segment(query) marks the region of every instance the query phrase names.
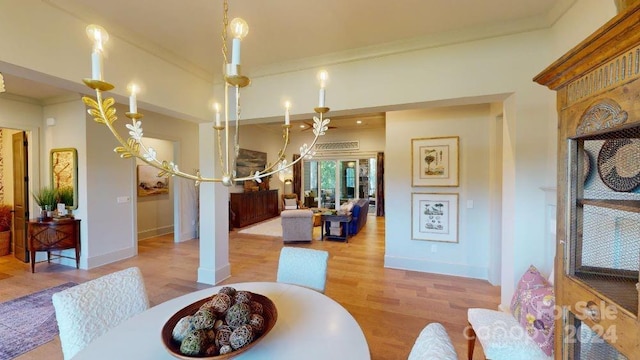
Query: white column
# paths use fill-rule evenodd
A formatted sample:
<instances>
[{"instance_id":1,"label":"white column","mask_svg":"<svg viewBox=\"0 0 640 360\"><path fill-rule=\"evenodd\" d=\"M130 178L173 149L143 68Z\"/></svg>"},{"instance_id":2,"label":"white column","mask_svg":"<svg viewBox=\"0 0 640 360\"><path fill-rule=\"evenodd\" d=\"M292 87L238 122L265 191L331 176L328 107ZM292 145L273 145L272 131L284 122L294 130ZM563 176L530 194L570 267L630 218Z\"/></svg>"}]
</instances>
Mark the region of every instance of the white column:
<instances>
[{"instance_id":1,"label":"white column","mask_svg":"<svg viewBox=\"0 0 640 360\"><path fill-rule=\"evenodd\" d=\"M200 246L198 276L197 281L201 283L216 284L230 276L229 252L228 247L228 189L219 183L201 183L200 188ZM216 168L217 148L214 142L214 131L210 123L199 124L199 164L202 175L206 177L213 177Z\"/></svg>"}]
</instances>

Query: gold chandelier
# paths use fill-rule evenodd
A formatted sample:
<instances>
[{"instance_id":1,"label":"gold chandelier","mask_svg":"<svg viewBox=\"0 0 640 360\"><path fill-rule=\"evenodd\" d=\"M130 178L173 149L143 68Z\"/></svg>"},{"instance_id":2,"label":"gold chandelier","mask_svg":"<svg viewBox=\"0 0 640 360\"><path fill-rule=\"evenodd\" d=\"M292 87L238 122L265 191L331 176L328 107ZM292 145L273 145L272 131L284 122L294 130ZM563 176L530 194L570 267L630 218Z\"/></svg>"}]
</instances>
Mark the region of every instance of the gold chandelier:
<instances>
[{"instance_id":1,"label":"gold chandelier","mask_svg":"<svg viewBox=\"0 0 640 360\"><path fill-rule=\"evenodd\" d=\"M315 137L310 145L305 144L300 147L300 158L288 163L285 159L285 152L290 140L290 102L285 103L285 118L282 126L284 143L278 154L278 159L263 170L244 177L235 177L235 164L239 150L239 123L241 118L240 89L250 84L250 79L241 73L240 60L240 42L248 34L248 26L243 19L238 18L228 21L228 0L223 1L223 11L222 50L224 61L224 123L220 117L220 106L215 104L215 119L213 123L218 151L218 156L222 177L203 177L198 170L195 174L183 172L175 162L159 159L154 149L143 144L142 114L137 111L137 94L140 88L134 84L129 84L129 112L124 113L132 122L125 125L129 131L129 137L124 139L113 126L117 119L114 98L103 98L103 93L114 89L114 85L103 80L103 57L104 45L110 37L105 29L97 25L89 25L86 30L88 36L93 42L92 61L92 78L82 81L97 93L95 99L86 96L81 99L89 107L88 112L96 122L105 125L120 144L113 150L123 158L137 158L159 170L158 176L164 176L168 174L201 182L219 182L229 187L237 181L253 180L259 182L264 178L282 171L287 171L295 164L314 155L313 149L319 137L324 135L327 130L330 119L323 116L330 110L325 105L325 88L327 77L326 71L320 71L319 105L313 109L319 116L314 116L313 131ZM231 155L230 146L230 92L234 92L235 106L235 133ZM232 46L231 61L228 60L227 29L232 33Z\"/></svg>"}]
</instances>

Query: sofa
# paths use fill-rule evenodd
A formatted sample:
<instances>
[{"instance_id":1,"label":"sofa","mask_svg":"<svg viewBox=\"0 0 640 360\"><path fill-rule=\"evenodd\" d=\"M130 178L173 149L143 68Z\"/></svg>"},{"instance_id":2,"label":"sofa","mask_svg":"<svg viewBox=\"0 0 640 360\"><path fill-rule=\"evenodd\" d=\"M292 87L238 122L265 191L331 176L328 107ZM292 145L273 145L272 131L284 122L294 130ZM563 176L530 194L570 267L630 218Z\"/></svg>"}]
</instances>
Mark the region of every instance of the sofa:
<instances>
[{"instance_id":1,"label":"sofa","mask_svg":"<svg viewBox=\"0 0 640 360\"><path fill-rule=\"evenodd\" d=\"M369 199L361 199L354 202L347 203L342 205L340 211L346 211L351 212L352 220L348 223L349 235L352 236L356 234L363 228L366 223L369 209ZM330 232L330 223L325 223L325 230L328 235ZM341 236L345 236L343 228Z\"/></svg>"}]
</instances>

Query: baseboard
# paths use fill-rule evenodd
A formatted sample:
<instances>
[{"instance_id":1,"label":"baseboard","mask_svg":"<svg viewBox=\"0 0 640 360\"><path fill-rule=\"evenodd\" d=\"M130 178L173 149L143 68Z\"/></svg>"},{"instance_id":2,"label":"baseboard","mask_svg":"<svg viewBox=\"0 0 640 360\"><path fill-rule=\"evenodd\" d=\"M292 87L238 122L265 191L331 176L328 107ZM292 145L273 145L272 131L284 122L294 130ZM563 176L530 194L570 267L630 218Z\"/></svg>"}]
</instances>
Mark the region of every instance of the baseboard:
<instances>
[{"instance_id":1,"label":"baseboard","mask_svg":"<svg viewBox=\"0 0 640 360\"><path fill-rule=\"evenodd\" d=\"M222 267L215 270L207 268L199 267L198 272L197 282L206 284L215 285L225 280L231 276L231 270L230 264L226 264L226 265Z\"/></svg>"},{"instance_id":2,"label":"baseboard","mask_svg":"<svg viewBox=\"0 0 640 360\"><path fill-rule=\"evenodd\" d=\"M483 267L464 265L466 264L448 263L422 259L416 259L392 256L385 255L385 261L384 266L387 268L433 273L479 279L484 280L488 280L488 269Z\"/></svg>"},{"instance_id":3,"label":"baseboard","mask_svg":"<svg viewBox=\"0 0 640 360\"><path fill-rule=\"evenodd\" d=\"M172 225L167 225L169 226L164 226L156 228L144 230L145 231L139 231L138 234L138 241L158 236L169 234L174 232L174 226Z\"/></svg>"},{"instance_id":4,"label":"baseboard","mask_svg":"<svg viewBox=\"0 0 640 360\"><path fill-rule=\"evenodd\" d=\"M199 236L197 236L197 231L188 231L180 234L178 242L182 242L190 240L195 239Z\"/></svg>"},{"instance_id":5,"label":"baseboard","mask_svg":"<svg viewBox=\"0 0 640 360\"><path fill-rule=\"evenodd\" d=\"M132 247L124 249L118 251L86 259L86 264L81 258L81 268L86 269L90 269L94 268L132 257L137 254L137 249Z\"/></svg>"}]
</instances>

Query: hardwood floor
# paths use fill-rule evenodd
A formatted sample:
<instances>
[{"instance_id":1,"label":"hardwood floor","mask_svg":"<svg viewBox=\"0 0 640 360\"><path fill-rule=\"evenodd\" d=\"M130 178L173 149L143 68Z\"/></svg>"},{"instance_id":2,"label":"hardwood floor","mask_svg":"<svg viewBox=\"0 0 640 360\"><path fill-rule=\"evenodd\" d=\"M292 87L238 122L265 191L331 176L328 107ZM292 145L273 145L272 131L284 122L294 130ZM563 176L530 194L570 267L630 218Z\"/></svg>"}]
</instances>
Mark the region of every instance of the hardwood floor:
<instances>
[{"instance_id":1,"label":"hardwood floor","mask_svg":"<svg viewBox=\"0 0 640 360\"><path fill-rule=\"evenodd\" d=\"M315 241L311 244L297 244L289 245L327 250L330 254L327 279L326 294L344 306L354 317L362 328L370 348L372 359L406 359L419 332L430 322L440 322L445 326L460 358L466 358L466 340L462 332L467 324L466 318L467 308L474 307L496 309L500 298L500 288L481 280L384 268L384 219L370 216L365 227L347 243L332 241ZM61 265L41 263L36 265L36 273L32 274L29 266L14 259L12 255L0 257L0 302L8 300L69 281L82 282L131 266L138 266L142 271L152 306L189 292L210 286L196 282L198 262L198 240L192 240L177 244L172 242L172 236L164 236L139 242L139 256L87 271ZM232 276L222 283L253 281L275 281L279 254L283 244L280 238L238 234L235 230L230 233L229 245ZM57 339L19 357L18 359L62 359L61 345ZM474 359L484 359L479 344L475 349Z\"/></svg>"}]
</instances>

